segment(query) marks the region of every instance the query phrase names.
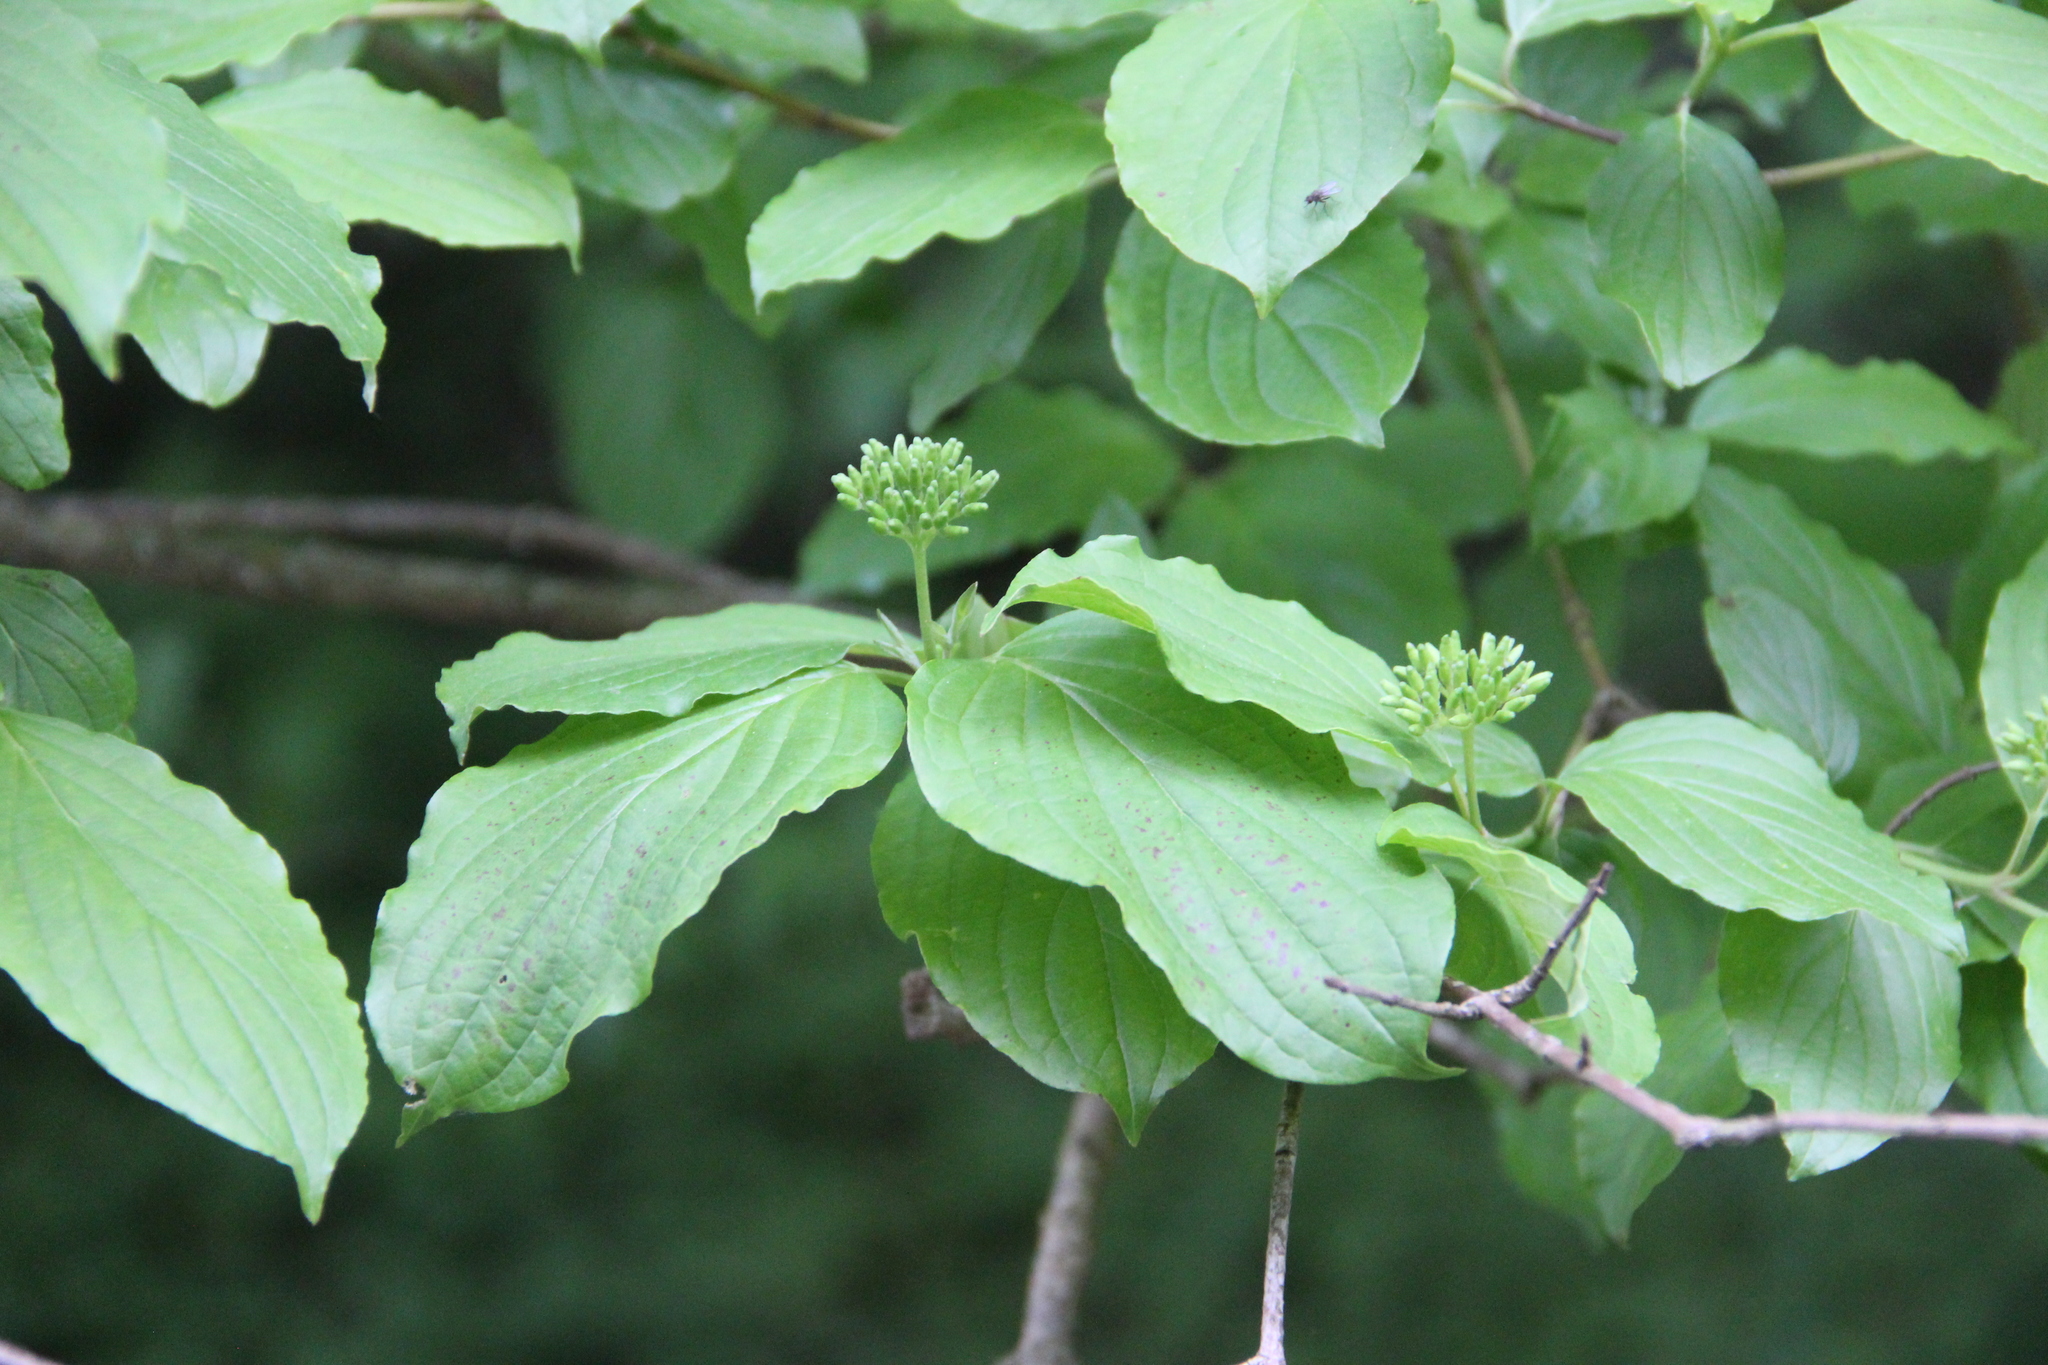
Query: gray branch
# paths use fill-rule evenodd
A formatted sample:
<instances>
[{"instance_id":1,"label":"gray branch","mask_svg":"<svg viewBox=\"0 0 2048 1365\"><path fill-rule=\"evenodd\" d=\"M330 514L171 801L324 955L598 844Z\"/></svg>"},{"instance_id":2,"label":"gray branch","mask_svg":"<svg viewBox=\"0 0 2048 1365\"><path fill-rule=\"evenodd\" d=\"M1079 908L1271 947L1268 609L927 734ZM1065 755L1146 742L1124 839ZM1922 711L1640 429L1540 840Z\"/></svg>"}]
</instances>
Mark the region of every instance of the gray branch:
<instances>
[{"instance_id":1,"label":"gray branch","mask_svg":"<svg viewBox=\"0 0 2048 1365\"><path fill-rule=\"evenodd\" d=\"M1299 1119L1305 1088L1302 1082L1286 1082L1275 1138L1273 1177L1269 1205L1269 1221L1263 1285L1259 1351L1244 1365L1285 1365L1284 1334L1285 1287L1298 1142Z\"/></svg>"},{"instance_id":2,"label":"gray branch","mask_svg":"<svg viewBox=\"0 0 2048 1365\"><path fill-rule=\"evenodd\" d=\"M1039 1233L1028 1285L1019 1343L998 1365L1075 1365L1077 1358L1073 1343L1081 1293L1094 1248L1094 1223L1102 1186L1117 1149L1117 1119L1107 1102L1092 1093L1076 1094L1058 1152L1053 1185L1040 1219Z\"/></svg>"}]
</instances>

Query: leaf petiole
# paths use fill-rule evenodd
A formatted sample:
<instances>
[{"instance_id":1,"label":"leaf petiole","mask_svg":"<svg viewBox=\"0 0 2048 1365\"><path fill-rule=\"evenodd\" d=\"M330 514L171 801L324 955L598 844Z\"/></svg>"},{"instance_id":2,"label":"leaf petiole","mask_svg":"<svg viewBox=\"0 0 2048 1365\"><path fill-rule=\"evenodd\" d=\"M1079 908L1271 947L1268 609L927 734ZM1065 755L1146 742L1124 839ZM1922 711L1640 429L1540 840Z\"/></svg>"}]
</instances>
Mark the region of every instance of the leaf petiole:
<instances>
[{"instance_id":1,"label":"leaf petiole","mask_svg":"<svg viewBox=\"0 0 2048 1365\"><path fill-rule=\"evenodd\" d=\"M1737 38L1728 44L1723 55L1728 56L1792 38L1817 36L1817 31L1811 21L1799 21L1760 30Z\"/></svg>"}]
</instances>

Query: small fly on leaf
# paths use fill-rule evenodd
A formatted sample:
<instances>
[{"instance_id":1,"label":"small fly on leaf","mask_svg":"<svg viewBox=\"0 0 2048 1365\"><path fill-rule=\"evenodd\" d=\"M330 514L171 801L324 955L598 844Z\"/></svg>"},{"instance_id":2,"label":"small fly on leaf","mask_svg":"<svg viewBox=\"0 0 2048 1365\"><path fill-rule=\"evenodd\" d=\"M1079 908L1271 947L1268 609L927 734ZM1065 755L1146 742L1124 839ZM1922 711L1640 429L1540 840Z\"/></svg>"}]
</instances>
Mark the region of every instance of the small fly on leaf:
<instances>
[{"instance_id":1,"label":"small fly on leaf","mask_svg":"<svg viewBox=\"0 0 2048 1365\"><path fill-rule=\"evenodd\" d=\"M1328 205L1341 191L1340 182L1330 181L1317 186L1305 196L1304 201L1311 211Z\"/></svg>"}]
</instances>

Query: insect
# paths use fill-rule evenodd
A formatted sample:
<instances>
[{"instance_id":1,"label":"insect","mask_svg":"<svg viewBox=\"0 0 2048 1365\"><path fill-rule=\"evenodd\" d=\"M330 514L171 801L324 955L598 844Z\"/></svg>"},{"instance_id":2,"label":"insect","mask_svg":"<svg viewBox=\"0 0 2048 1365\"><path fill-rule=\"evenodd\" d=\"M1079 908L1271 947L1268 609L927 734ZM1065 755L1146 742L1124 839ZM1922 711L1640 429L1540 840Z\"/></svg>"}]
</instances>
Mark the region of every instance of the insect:
<instances>
[{"instance_id":1,"label":"insect","mask_svg":"<svg viewBox=\"0 0 2048 1365\"><path fill-rule=\"evenodd\" d=\"M1310 210L1325 206L1341 192L1340 182L1330 181L1317 186L1305 196L1304 201Z\"/></svg>"}]
</instances>

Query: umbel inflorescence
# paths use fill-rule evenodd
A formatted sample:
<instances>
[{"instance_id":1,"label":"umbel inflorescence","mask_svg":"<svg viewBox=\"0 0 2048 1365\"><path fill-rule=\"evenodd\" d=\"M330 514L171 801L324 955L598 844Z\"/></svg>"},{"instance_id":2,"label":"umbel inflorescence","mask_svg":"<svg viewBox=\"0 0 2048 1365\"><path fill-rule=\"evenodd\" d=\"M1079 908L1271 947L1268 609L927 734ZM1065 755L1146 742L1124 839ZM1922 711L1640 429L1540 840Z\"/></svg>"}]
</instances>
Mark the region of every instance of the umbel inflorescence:
<instances>
[{"instance_id":1,"label":"umbel inflorescence","mask_svg":"<svg viewBox=\"0 0 2048 1365\"><path fill-rule=\"evenodd\" d=\"M2030 783L2048 785L2048 697L2044 697L2038 706L2007 726L1998 738L1997 744L2008 768L2021 779Z\"/></svg>"},{"instance_id":2,"label":"umbel inflorescence","mask_svg":"<svg viewBox=\"0 0 2048 1365\"><path fill-rule=\"evenodd\" d=\"M1510 719L1528 707L1551 682L1551 672L1536 673L1533 663L1522 659L1523 647L1512 638L1483 634L1478 650L1465 649L1458 632L1452 631L1437 644L1407 645L1409 664L1394 667L1395 683L1384 694L1388 705L1418 736L1441 724L1467 730L1490 721Z\"/></svg>"},{"instance_id":3,"label":"umbel inflorescence","mask_svg":"<svg viewBox=\"0 0 2048 1365\"><path fill-rule=\"evenodd\" d=\"M864 444L862 461L832 478L841 502L866 515L874 529L922 548L941 536L962 535L968 530L958 519L987 509L983 499L1000 478L996 471L978 472L957 439L940 443L921 437L910 441L899 434L892 448L872 439Z\"/></svg>"}]
</instances>

